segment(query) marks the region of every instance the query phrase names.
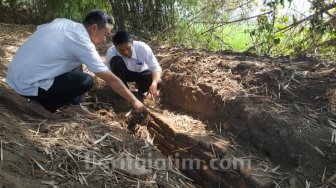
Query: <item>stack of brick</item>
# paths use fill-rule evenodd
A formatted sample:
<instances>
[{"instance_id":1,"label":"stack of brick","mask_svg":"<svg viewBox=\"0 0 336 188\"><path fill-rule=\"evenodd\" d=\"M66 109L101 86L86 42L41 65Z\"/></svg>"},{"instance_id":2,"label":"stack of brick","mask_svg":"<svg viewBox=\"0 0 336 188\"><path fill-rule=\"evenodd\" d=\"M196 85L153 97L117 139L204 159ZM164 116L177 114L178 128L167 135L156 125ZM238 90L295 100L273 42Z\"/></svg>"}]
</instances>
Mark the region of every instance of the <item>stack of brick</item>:
<instances>
[{"instance_id":1,"label":"stack of brick","mask_svg":"<svg viewBox=\"0 0 336 188\"><path fill-rule=\"evenodd\" d=\"M274 181L262 171L256 169L251 162L251 166L246 166L242 163L242 167L234 168L233 164L227 164L232 162L235 157L243 155L238 151L233 149L229 146L229 142L215 137L212 135L201 133L197 133L197 131L188 131L177 128L173 119L167 115L151 112L152 121L149 122L147 127L149 132L154 138L154 143L161 152L172 159L174 165L197 183L202 185L204 187L239 187L243 188L252 187L261 187L265 188L274 187ZM205 129L205 125L196 124L191 124L187 126L195 126L195 129Z\"/></svg>"}]
</instances>

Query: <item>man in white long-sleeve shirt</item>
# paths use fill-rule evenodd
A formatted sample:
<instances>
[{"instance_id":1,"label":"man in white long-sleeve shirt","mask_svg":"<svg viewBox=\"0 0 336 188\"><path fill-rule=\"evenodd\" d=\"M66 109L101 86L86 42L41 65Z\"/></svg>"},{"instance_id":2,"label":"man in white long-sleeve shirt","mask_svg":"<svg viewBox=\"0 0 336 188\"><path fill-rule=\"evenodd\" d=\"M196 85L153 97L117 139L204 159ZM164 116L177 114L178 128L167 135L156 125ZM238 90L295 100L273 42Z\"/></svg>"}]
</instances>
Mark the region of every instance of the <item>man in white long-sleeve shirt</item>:
<instances>
[{"instance_id":1,"label":"man in white long-sleeve shirt","mask_svg":"<svg viewBox=\"0 0 336 188\"><path fill-rule=\"evenodd\" d=\"M158 96L158 90L161 84L161 75L162 69L149 46L143 42L139 41L133 41L131 36L128 32L124 30L120 30L115 33L112 39L114 46L110 47L107 51L106 58L105 62L112 72L122 80L127 87L127 82L136 82L138 89L138 95L143 98L146 92L154 98Z\"/></svg>"}]
</instances>

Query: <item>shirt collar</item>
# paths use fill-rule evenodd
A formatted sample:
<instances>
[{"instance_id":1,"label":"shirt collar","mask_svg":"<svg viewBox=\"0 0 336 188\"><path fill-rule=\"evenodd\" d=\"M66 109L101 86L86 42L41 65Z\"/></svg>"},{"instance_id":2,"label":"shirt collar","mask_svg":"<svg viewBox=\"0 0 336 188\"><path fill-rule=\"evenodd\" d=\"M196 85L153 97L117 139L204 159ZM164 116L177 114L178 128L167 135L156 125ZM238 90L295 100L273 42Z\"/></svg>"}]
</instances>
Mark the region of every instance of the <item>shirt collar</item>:
<instances>
[{"instance_id":1,"label":"shirt collar","mask_svg":"<svg viewBox=\"0 0 336 188\"><path fill-rule=\"evenodd\" d=\"M134 59L138 60L136 59L138 59L135 49L133 44L132 49L132 54L131 58Z\"/></svg>"},{"instance_id":2,"label":"shirt collar","mask_svg":"<svg viewBox=\"0 0 336 188\"><path fill-rule=\"evenodd\" d=\"M130 58L131 59L133 59L138 60L138 58L133 44L132 49L132 54ZM120 54L118 50L116 50L119 56L125 57L124 56Z\"/></svg>"}]
</instances>

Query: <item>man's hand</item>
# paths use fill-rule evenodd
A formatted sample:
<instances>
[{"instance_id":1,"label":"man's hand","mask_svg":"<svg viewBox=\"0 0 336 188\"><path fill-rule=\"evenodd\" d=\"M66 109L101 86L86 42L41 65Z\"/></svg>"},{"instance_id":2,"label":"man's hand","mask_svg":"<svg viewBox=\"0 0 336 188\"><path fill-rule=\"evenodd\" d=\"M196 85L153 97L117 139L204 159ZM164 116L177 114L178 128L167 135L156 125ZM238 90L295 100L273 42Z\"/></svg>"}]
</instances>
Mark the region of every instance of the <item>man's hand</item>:
<instances>
[{"instance_id":1,"label":"man's hand","mask_svg":"<svg viewBox=\"0 0 336 188\"><path fill-rule=\"evenodd\" d=\"M156 99L154 98L158 97L159 93L157 87L158 84L161 80L161 72L157 71L153 72L152 73L152 83L150 87L149 88L148 93L151 97L151 99Z\"/></svg>"},{"instance_id":2,"label":"man's hand","mask_svg":"<svg viewBox=\"0 0 336 188\"><path fill-rule=\"evenodd\" d=\"M148 93L151 97L151 99L155 99L157 96L158 98L159 92L157 89L157 82L153 82L150 87L149 89L149 93Z\"/></svg>"},{"instance_id":3,"label":"man's hand","mask_svg":"<svg viewBox=\"0 0 336 188\"><path fill-rule=\"evenodd\" d=\"M107 71L103 72L95 73L98 77L104 80L112 89L129 102L131 103L134 108L136 112L141 112L145 110L147 110L146 109L142 102L139 101L128 89L119 78L114 75L111 71Z\"/></svg>"},{"instance_id":4,"label":"man's hand","mask_svg":"<svg viewBox=\"0 0 336 188\"><path fill-rule=\"evenodd\" d=\"M132 103L132 105L135 111L138 112L143 112L147 111L147 110L143 103L138 100L136 100L136 101Z\"/></svg>"}]
</instances>

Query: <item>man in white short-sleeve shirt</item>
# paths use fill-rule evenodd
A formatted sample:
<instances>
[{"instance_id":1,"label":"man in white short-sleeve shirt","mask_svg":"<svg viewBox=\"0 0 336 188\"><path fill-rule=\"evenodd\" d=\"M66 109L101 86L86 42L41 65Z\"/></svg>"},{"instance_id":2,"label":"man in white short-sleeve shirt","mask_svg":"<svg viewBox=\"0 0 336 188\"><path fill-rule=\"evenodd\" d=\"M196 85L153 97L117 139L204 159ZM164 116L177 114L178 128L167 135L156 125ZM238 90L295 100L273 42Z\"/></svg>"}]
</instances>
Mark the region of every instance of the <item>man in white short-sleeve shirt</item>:
<instances>
[{"instance_id":1,"label":"man in white short-sleeve shirt","mask_svg":"<svg viewBox=\"0 0 336 188\"><path fill-rule=\"evenodd\" d=\"M93 77L81 71L82 64L86 65L89 71L93 72L95 75L104 80L120 95L133 104L134 109L139 112L145 109L142 103L126 88L121 80L112 73L102 61L95 47L97 45L106 41L106 37L110 32L112 28L112 21L111 17L101 10L93 10L87 14L82 23L77 23L67 19L56 19L50 23L38 26L36 31L24 43L18 50L9 67L6 79L8 85L21 95L32 100L32 105L36 105L35 101L51 112L56 112L57 109L68 104L68 109L88 116L94 115L81 105L83 94L88 91L93 87Z\"/></svg>"},{"instance_id":2,"label":"man in white short-sleeve shirt","mask_svg":"<svg viewBox=\"0 0 336 188\"><path fill-rule=\"evenodd\" d=\"M151 49L148 45L143 42L139 41L133 41L130 34L124 30L119 30L113 35L112 41L114 46L111 47L107 50L105 63L115 75L119 77L124 83L127 87L127 82L135 82L138 88L138 94L140 98L143 98L147 92L154 98L158 96L158 91L161 86L161 75L162 69L159 64L156 58Z\"/></svg>"}]
</instances>

